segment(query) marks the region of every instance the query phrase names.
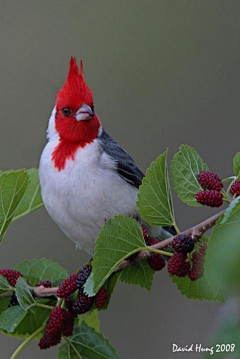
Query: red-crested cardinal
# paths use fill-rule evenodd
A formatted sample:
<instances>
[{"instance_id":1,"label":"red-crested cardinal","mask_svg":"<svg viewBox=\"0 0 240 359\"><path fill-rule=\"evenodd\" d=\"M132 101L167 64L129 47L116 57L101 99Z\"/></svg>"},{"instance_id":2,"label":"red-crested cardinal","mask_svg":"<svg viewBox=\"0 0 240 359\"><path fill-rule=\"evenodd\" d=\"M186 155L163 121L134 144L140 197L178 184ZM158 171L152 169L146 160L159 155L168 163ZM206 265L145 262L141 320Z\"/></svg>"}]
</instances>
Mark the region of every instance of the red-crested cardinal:
<instances>
[{"instance_id":1,"label":"red-crested cardinal","mask_svg":"<svg viewBox=\"0 0 240 359\"><path fill-rule=\"evenodd\" d=\"M75 58L71 58L69 71L66 81L57 96L56 103L50 118L47 133L48 142L43 150L40 161L39 170L42 198L48 213L65 234L80 248L92 255L94 250L95 241L106 220L117 215L127 215L137 219L142 222L137 210L136 203L138 190L144 175L127 152L118 145L102 127L99 117L94 110L93 99L91 89L85 84L82 61L79 70ZM157 235L164 238L170 234L161 227L151 227L145 224L148 231L151 235Z\"/></svg>"}]
</instances>

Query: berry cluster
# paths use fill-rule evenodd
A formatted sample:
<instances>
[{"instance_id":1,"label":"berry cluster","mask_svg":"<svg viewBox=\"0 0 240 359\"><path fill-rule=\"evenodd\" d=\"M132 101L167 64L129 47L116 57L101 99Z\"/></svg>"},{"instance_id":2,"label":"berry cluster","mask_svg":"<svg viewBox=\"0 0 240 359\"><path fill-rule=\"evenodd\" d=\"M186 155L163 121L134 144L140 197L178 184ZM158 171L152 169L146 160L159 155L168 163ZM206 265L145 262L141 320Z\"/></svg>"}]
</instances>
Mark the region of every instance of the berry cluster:
<instances>
[{"instance_id":1,"label":"berry cluster","mask_svg":"<svg viewBox=\"0 0 240 359\"><path fill-rule=\"evenodd\" d=\"M39 344L40 349L46 349L56 345L60 343L62 334L66 336L70 336L72 334L73 328L74 318L72 314L73 313L68 312L60 307L55 307L51 312L49 318L48 324L47 325L43 336L40 340L38 346Z\"/></svg>"},{"instance_id":2,"label":"berry cluster","mask_svg":"<svg viewBox=\"0 0 240 359\"><path fill-rule=\"evenodd\" d=\"M81 266L80 273L75 273L71 275L66 279L62 283L59 287L57 292L57 296L61 298L65 298L65 303L66 307L73 315L75 318L79 314L83 314L90 310L95 302L96 307L99 308L103 307L106 303L107 299L107 294L105 288L101 287L95 297L91 297L87 296L84 292L84 285L87 279L91 275L92 267L88 265ZM78 289L79 290L76 301L71 299L71 294Z\"/></svg>"},{"instance_id":3,"label":"berry cluster","mask_svg":"<svg viewBox=\"0 0 240 359\"><path fill-rule=\"evenodd\" d=\"M196 195L196 199L198 203L212 207L220 207L223 203L223 196L221 192L220 192L223 187L223 183L218 175L212 172L206 171L201 171L198 176L198 180L201 185L206 189L202 191L199 191Z\"/></svg>"},{"instance_id":4,"label":"berry cluster","mask_svg":"<svg viewBox=\"0 0 240 359\"><path fill-rule=\"evenodd\" d=\"M194 242L190 236L184 234L180 234L176 236L172 244L175 251L173 255L170 259L168 263L168 270L170 274L175 275L179 277L183 277L188 276L193 281L194 281L202 277L204 272L204 259L207 247L207 243L204 243L200 246L198 251L193 252L192 257L192 262L188 261L188 253L192 252L194 248Z\"/></svg>"}]
</instances>

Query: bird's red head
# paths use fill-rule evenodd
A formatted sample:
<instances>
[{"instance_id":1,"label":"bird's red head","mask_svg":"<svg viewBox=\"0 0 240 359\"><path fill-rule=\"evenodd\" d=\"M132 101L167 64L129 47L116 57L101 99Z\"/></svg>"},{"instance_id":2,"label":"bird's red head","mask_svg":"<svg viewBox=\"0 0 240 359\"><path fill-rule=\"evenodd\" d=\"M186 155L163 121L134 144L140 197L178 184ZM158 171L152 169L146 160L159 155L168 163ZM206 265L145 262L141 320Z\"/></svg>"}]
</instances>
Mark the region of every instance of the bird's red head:
<instances>
[{"instance_id":1,"label":"bird's red head","mask_svg":"<svg viewBox=\"0 0 240 359\"><path fill-rule=\"evenodd\" d=\"M70 59L70 66L68 75L63 87L58 93L56 103L56 114L55 127L59 134L61 140L76 142L80 142L84 144L92 142L97 137L101 123L98 117L94 112L93 99L91 89L86 84L84 77L82 60L80 64L80 71L77 65L75 56Z\"/></svg>"}]
</instances>

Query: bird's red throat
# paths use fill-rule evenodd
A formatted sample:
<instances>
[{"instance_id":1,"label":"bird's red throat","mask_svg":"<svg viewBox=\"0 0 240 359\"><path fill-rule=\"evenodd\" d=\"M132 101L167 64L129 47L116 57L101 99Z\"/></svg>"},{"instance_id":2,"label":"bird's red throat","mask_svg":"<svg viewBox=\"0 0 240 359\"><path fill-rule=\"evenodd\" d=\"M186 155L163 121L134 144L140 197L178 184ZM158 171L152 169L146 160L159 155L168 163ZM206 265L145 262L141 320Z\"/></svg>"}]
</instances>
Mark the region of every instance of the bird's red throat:
<instances>
[{"instance_id":1,"label":"bird's red throat","mask_svg":"<svg viewBox=\"0 0 240 359\"><path fill-rule=\"evenodd\" d=\"M77 122L75 118L63 118L60 116L56 116L55 127L59 134L60 139L58 144L55 148L52 154L52 160L56 169L59 171L64 170L66 167L67 161L74 161L77 153L78 149L83 148L88 144L94 141L94 139L99 135L99 129L101 125L100 121L96 113L93 118L89 120Z\"/></svg>"}]
</instances>

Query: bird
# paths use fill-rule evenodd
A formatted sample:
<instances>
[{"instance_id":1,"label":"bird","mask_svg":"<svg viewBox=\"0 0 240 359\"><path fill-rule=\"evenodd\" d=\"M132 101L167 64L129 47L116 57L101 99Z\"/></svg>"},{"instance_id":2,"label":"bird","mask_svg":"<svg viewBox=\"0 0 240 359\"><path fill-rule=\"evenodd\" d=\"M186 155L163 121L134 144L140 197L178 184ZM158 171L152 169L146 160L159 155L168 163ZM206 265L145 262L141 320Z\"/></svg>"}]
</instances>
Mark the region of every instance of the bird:
<instances>
[{"instance_id":1,"label":"bird","mask_svg":"<svg viewBox=\"0 0 240 359\"><path fill-rule=\"evenodd\" d=\"M51 114L47 130L47 143L42 152L39 165L39 176L42 199L46 209L50 216L60 228L75 244L77 248L84 250L89 254L93 256L96 239L107 220L117 215L126 215L135 219L146 226L147 231L152 235L164 238L169 237L173 231L159 227L152 227L143 221L138 213L136 204L139 188L142 182L144 175L131 157L103 128L99 117L95 111L92 92L85 82L82 59L79 68L75 57L70 58L69 71L65 83L57 95L56 102Z\"/></svg>"}]
</instances>

